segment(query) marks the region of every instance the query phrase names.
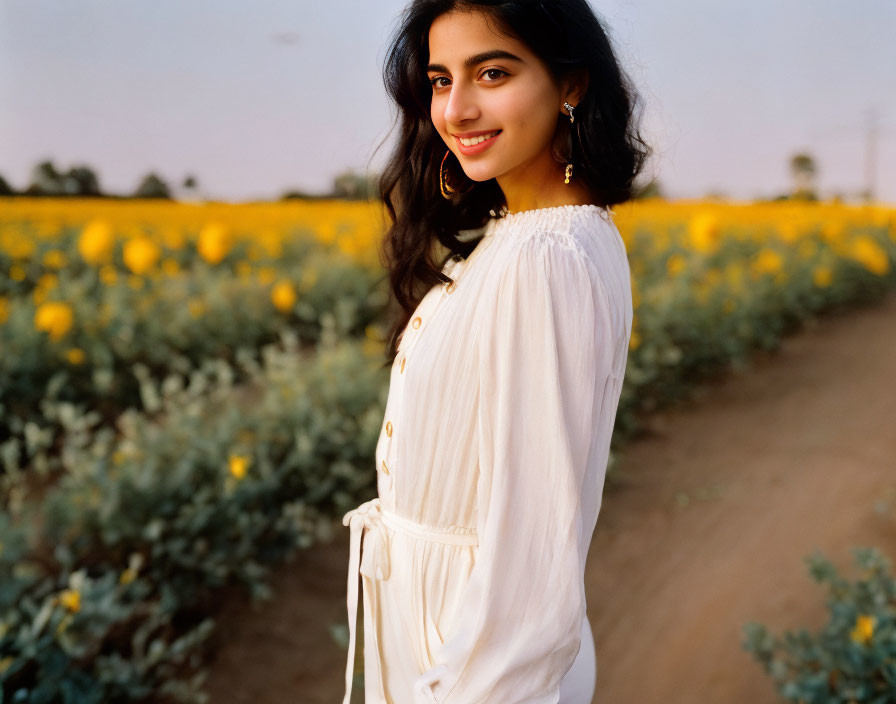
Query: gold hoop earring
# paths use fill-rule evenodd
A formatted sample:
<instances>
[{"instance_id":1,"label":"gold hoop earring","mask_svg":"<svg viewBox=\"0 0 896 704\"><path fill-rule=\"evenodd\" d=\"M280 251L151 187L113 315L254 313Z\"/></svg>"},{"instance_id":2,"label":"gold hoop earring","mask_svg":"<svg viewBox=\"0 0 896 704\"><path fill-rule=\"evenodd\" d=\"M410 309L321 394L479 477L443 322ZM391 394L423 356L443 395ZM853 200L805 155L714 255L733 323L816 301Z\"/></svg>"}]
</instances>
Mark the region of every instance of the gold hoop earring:
<instances>
[{"instance_id":1,"label":"gold hoop earring","mask_svg":"<svg viewBox=\"0 0 896 704\"><path fill-rule=\"evenodd\" d=\"M451 199L457 195L468 192L474 185L468 184L465 188L459 189L451 185L448 178L448 173L445 162L451 151L447 149L440 165L440 188L442 196L446 199Z\"/></svg>"},{"instance_id":2,"label":"gold hoop earring","mask_svg":"<svg viewBox=\"0 0 896 704\"><path fill-rule=\"evenodd\" d=\"M564 184L569 184L573 169L573 163L571 161L566 164ZM574 121L574 107L567 102L562 103L569 113L568 115L571 125ZM572 142L570 138L570 146Z\"/></svg>"}]
</instances>

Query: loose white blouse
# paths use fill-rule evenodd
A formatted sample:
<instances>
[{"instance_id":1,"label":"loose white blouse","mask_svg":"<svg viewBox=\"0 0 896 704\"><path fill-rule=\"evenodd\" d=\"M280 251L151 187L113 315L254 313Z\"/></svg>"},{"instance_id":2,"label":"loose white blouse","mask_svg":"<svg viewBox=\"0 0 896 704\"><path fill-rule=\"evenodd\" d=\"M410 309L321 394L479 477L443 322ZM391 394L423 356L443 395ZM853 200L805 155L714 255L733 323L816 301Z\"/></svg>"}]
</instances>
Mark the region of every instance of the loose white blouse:
<instances>
[{"instance_id":1,"label":"loose white blouse","mask_svg":"<svg viewBox=\"0 0 896 704\"><path fill-rule=\"evenodd\" d=\"M376 449L378 496L344 515L351 532L347 599L350 633L344 704L349 704L353 677L359 573L363 589L365 702L380 704L557 704L560 682L579 652L586 601L584 586L585 561L600 507L613 427L626 365L633 316L629 266L625 246L608 210L595 205L570 205L522 211L489 220L479 244L467 259L450 259L444 270L455 283L435 285L423 298L402 335L393 367L381 434Z\"/></svg>"}]
</instances>

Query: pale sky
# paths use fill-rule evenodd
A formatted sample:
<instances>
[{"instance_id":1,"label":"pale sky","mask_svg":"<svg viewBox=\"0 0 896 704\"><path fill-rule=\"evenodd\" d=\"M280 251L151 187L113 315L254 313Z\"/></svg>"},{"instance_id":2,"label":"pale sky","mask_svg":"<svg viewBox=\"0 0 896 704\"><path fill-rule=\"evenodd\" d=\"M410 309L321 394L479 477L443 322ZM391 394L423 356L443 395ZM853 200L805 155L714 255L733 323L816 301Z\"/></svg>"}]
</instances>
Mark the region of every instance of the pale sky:
<instances>
[{"instance_id":1,"label":"pale sky","mask_svg":"<svg viewBox=\"0 0 896 704\"><path fill-rule=\"evenodd\" d=\"M151 169L176 186L189 173L195 174L205 197L232 200L275 197L290 188L323 193L339 171L381 168L393 138L374 151L391 128L393 114L382 84L381 69L389 36L405 3L394 0L313 2L309 0L197 1L0 0L0 173L17 188L25 188L32 166L49 157L62 170L83 162L97 169L103 190L129 193ZM885 0L753 0L748 4L710 0L590 0L592 6L609 24L616 47L646 102L644 132L658 154L650 166L670 197L692 198L716 189L741 200L788 190L790 155L806 149L817 159L821 195L839 191L848 197L866 185L869 152L873 153L878 199L896 204L896 1Z\"/></svg>"}]
</instances>

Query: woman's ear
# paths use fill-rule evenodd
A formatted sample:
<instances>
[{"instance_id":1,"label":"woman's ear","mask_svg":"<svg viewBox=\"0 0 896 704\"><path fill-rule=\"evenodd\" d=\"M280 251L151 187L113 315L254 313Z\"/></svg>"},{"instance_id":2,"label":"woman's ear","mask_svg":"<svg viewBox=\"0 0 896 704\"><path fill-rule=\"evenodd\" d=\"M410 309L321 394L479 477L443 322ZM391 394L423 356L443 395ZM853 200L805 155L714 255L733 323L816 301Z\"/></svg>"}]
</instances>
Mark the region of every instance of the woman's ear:
<instances>
[{"instance_id":1,"label":"woman's ear","mask_svg":"<svg viewBox=\"0 0 896 704\"><path fill-rule=\"evenodd\" d=\"M589 81L589 77L587 69L581 68L572 73L564 82L562 95L564 100L575 106L580 102L587 89Z\"/></svg>"}]
</instances>

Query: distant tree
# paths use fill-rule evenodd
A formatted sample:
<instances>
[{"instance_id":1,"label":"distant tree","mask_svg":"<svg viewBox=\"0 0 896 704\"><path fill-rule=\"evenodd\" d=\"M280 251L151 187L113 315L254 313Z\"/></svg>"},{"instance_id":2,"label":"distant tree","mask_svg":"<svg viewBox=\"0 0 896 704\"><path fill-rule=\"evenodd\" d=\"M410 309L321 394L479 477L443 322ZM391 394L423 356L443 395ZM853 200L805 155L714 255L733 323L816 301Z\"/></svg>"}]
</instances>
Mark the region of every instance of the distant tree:
<instances>
[{"instance_id":1,"label":"distant tree","mask_svg":"<svg viewBox=\"0 0 896 704\"><path fill-rule=\"evenodd\" d=\"M59 171L51 160L44 160L36 165L32 170L29 186L25 189L25 194L36 196L102 196L97 175L91 167L84 165L75 165L65 172Z\"/></svg>"},{"instance_id":2,"label":"distant tree","mask_svg":"<svg viewBox=\"0 0 896 704\"><path fill-rule=\"evenodd\" d=\"M809 153L799 153L790 158L790 168L794 183L792 197L796 199L817 200L815 185L815 179L818 169L814 159Z\"/></svg>"},{"instance_id":3,"label":"distant tree","mask_svg":"<svg viewBox=\"0 0 896 704\"><path fill-rule=\"evenodd\" d=\"M197 199L200 197L198 180L196 176L192 174L187 174L180 185L183 192L183 195L190 199Z\"/></svg>"},{"instance_id":4,"label":"distant tree","mask_svg":"<svg viewBox=\"0 0 896 704\"><path fill-rule=\"evenodd\" d=\"M156 198L171 199L170 188L165 181L155 173L151 172L143 178L134 193L134 198Z\"/></svg>"},{"instance_id":5,"label":"distant tree","mask_svg":"<svg viewBox=\"0 0 896 704\"><path fill-rule=\"evenodd\" d=\"M46 160L40 162L32 168L29 186L26 190L30 195L62 195L64 191L62 182L63 178L62 174L57 170L52 160Z\"/></svg>"},{"instance_id":6,"label":"distant tree","mask_svg":"<svg viewBox=\"0 0 896 704\"><path fill-rule=\"evenodd\" d=\"M335 197L331 193L317 194L298 189L290 189L281 193L280 200L318 200Z\"/></svg>"},{"instance_id":7,"label":"distant tree","mask_svg":"<svg viewBox=\"0 0 896 704\"><path fill-rule=\"evenodd\" d=\"M102 195L100 188L98 176L91 168L85 165L77 165L69 169L63 178L63 186L65 191L73 195L98 197Z\"/></svg>"},{"instance_id":8,"label":"distant tree","mask_svg":"<svg viewBox=\"0 0 896 704\"><path fill-rule=\"evenodd\" d=\"M658 178L652 178L647 182L639 185L635 184L633 199L658 198L663 198L665 197L660 183Z\"/></svg>"},{"instance_id":9,"label":"distant tree","mask_svg":"<svg viewBox=\"0 0 896 704\"><path fill-rule=\"evenodd\" d=\"M2 175L0 175L0 196L8 196L15 195L15 191Z\"/></svg>"},{"instance_id":10,"label":"distant tree","mask_svg":"<svg viewBox=\"0 0 896 704\"><path fill-rule=\"evenodd\" d=\"M348 170L334 177L331 193L333 197L354 200L367 200L378 196L377 182L378 178L376 174L367 175L352 170Z\"/></svg>"}]
</instances>

